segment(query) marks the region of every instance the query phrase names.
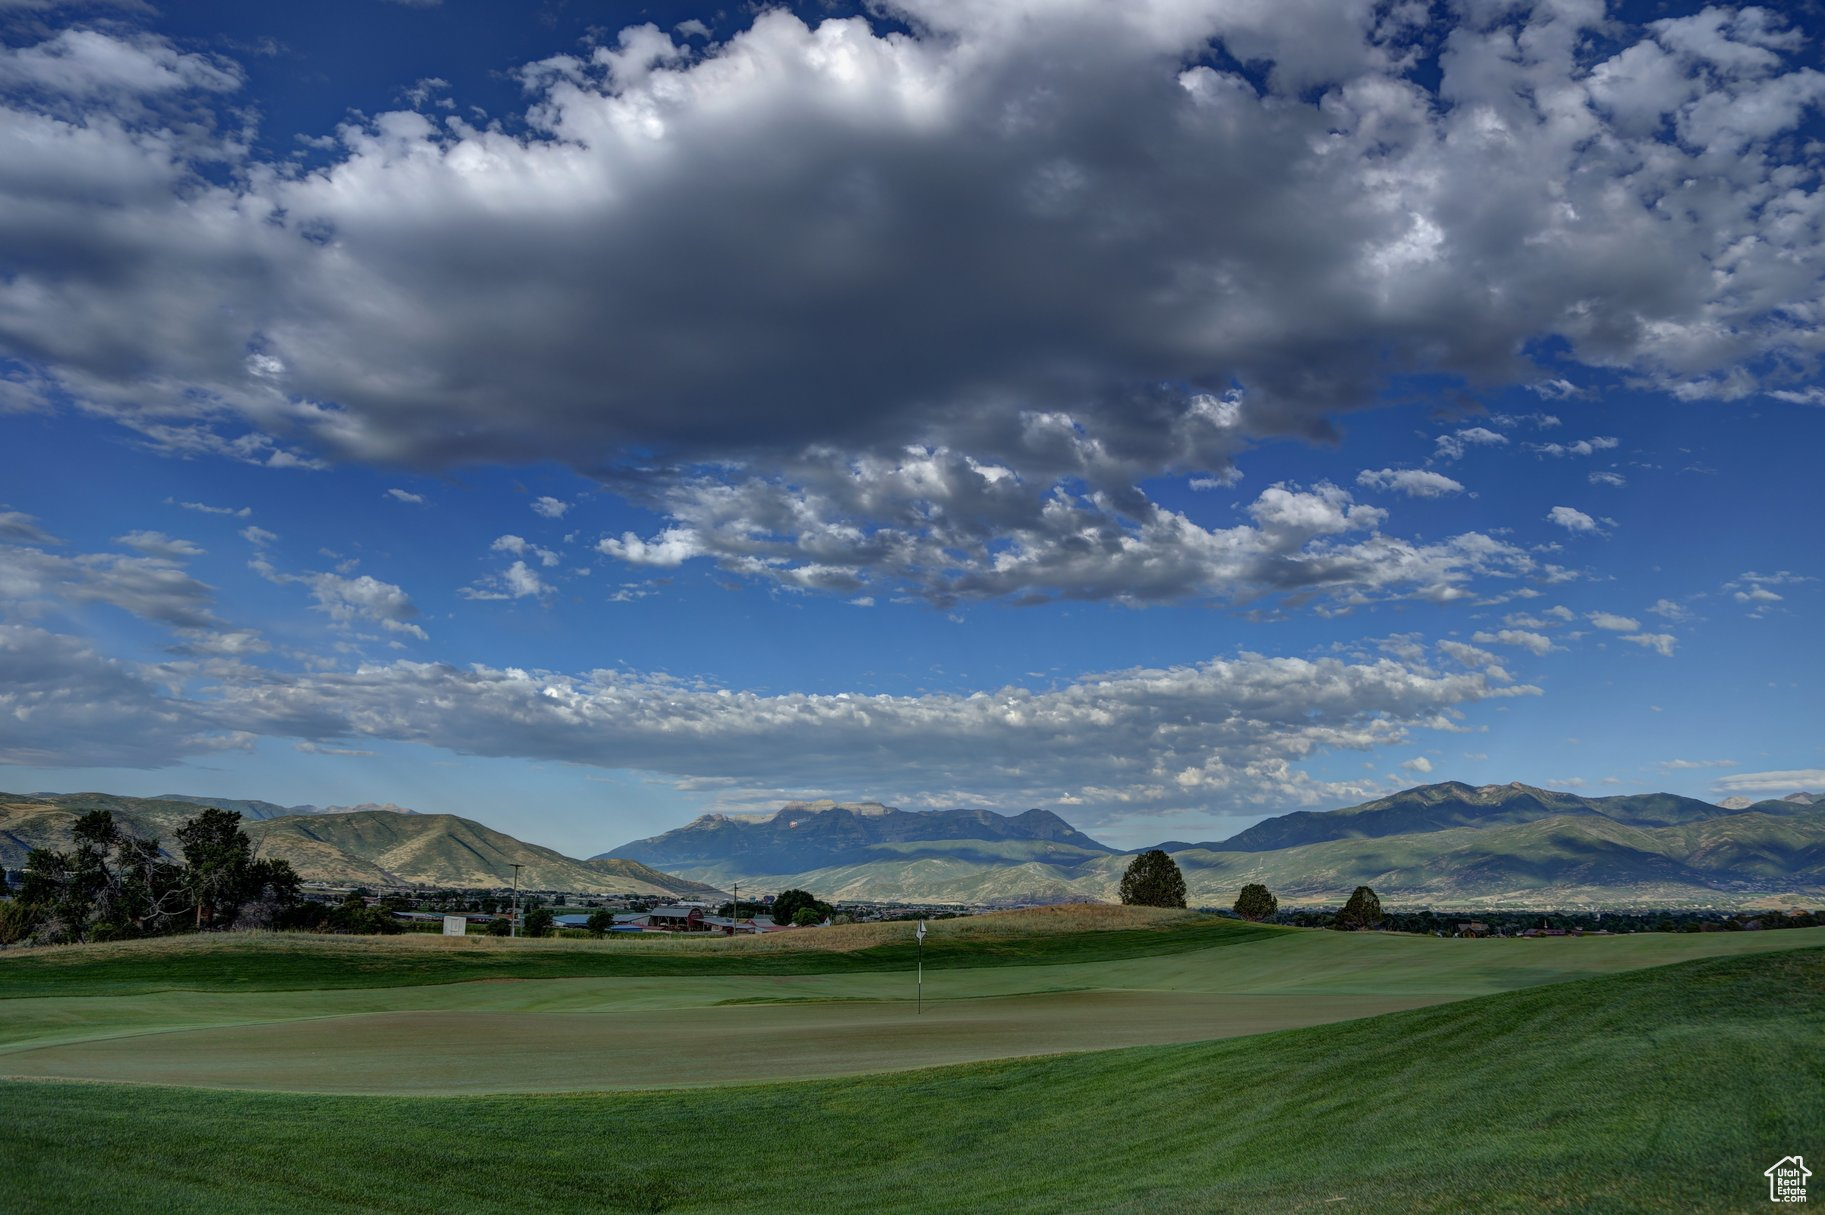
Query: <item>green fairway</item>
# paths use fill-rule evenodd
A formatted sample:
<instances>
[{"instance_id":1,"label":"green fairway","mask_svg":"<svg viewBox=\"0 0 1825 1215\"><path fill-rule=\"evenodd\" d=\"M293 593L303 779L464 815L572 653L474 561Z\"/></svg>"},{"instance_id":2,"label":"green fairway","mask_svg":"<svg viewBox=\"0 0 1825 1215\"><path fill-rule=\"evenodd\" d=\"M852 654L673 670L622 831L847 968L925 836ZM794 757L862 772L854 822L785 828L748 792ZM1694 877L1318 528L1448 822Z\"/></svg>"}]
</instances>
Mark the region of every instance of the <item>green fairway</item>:
<instances>
[{"instance_id":1,"label":"green fairway","mask_svg":"<svg viewBox=\"0 0 1825 1215\"><path fill-rule=\"evenodd\" d=\"M926 1012L915 1014L910 970L830 969L844 954L820 948L753 954L779 972L795 962L809 973L739 973L741 955L703 942L611 958L695 966L697 973L374 985L392 958L410 980L421 980L439 960L482 958L498 970L527 959L546 970L589 969L612 947L523 941L476 951L428 948L420 940L216 939L146 943L109 950L133 971L173 958L180 973L210 972L205 991L121 982L132 994L34 995L0 1001L0 1075L299 1091L395 1094L574 1091L820 1077L1016 1056L1222 1038L1358 1018L1493 992L1700 957L1825 943L1825 930L1540 940L1446 940L1396 935L1253 929L1223 921L1163 918L1158 931L1080 932L1075 954L1051 940L996 935L992 916L949 943L948 954L980 964L971 947L985 939L1021 964L927 968ZM80 992L94 991L99 962L66 950L54 968L36 968L24 988L42 992L64 977ZM303 973L362 974L368 985L297 991L297 975L272 976L289 959ZM861 958L878 962L886 949L862 936ZM1105 957L1125 943L1135 947L1128 957ZM271 954L245 963L263 945Z\"/></svg>"},{"instance_id":2,"label":"green fairway","mask_svg":"<svg viewBox=\"0 0 1825 1215\"><path fill-rule=\"evenodd\" d=\"M1789 1153L1815 1153L1825 1116L1825 948L1723 957L1518 991L1352 1022L1220 1042L1146 1047L842 1079L676 1092L423 1098L326 1096L10 1081L0 1086L0 1207L22 1211L364 1211L1017 1212L1414 1211L1752 1211L1768 1200L1762 1170ZM1752 934L1775 945L1800 945L1801 933Z\"/></svg>"},{"instance_id":3,"label":"green fairway","mask_svg":"<svg viewBox=\"0 0 1825 1215\"><path fill-rule=\"evenodd\" d=\"M430 1011L362 1014L101 1039L0 1055L0 1073L14 1076L312 1092L409 1094L567 1091L690 1086L901 1070L947 1063L1225 1038L1413 1008L1415 1001L1396 997L1279 997L1107 991L936 1002L922 1014L904 1002L762 1004L669 1010L664 1016Z\"/></svg>"}]
</instances>

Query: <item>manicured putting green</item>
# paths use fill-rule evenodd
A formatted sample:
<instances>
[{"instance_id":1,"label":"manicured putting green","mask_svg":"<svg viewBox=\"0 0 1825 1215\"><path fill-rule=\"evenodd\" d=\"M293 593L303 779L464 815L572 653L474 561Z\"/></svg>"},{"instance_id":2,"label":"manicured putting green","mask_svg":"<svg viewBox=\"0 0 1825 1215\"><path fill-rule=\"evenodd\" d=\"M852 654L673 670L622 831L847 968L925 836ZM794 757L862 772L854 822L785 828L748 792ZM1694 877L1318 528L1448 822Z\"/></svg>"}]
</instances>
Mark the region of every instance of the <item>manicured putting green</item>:
<instances>
[{"instance_id":1,"label":"manicured putting green","mask_svg":"<svg viewBox=\"0 0 1825 1215\"><path fill-rule=\"evenodd\" d=\"M684 1086L849 1075L981 1060L1218 1039L1371 1016L1438 1002L1426 997L1306 995L1296 997L1175 992L1083 991L931 1003L921 1014L905 1002L839 1001L681 1008L643 1015L429 1011L362 1014L125 1036L27 1049L0 1056L0 1072L17 1077L356 1094L423 1094L580 1091Z\"/></svg>"},{"instance_id":2,"label":"manicured putting green","mask_svg":"<svg viewBox=\"0 0 1825 1215\"><path fill-rule=\"evenodd\" d=\"M237 1091L158 1086L0 1080L0 1210L19 1215L156 1212L160 1215L414 1215L431 1210L490 1215L583 1211L620 1215L738 1215L800 1211L832 1215L938 1215L982 1211L1022 1215L1201 1215L1341 1211L1361 1215L1542 1215L1546 1212L1745 1212L1767 1208L1766 1168L1791 1153L1812 1155L1825 1115L1819 1044L1825 1041L1825 948L1708 960L1560 983L1287 1033L780 1083L637 1092L388 1096Z\"/></svg>"}]
</instances>

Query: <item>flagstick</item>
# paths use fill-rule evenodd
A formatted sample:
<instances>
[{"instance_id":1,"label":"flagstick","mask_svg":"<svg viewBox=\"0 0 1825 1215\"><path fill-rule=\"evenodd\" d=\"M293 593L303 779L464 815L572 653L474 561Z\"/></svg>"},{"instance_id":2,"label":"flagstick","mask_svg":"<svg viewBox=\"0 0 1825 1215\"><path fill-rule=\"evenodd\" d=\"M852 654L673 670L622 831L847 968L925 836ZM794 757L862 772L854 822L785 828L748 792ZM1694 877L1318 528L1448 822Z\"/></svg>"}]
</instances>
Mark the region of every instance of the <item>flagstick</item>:
<instances>
[{"instance_id":1,"label":"flagstick","mask_svg":"<svg viewBox=\"0 0 1825 1215\"><path fill-rule=\"evenodd\" d=\"M923 960L923 943L926 931L925 924L921 919L916 933L918 944L918 964L916 988L917 994L916 1015L922 1015L922 982Z\"/></svg>"}]
</instances>

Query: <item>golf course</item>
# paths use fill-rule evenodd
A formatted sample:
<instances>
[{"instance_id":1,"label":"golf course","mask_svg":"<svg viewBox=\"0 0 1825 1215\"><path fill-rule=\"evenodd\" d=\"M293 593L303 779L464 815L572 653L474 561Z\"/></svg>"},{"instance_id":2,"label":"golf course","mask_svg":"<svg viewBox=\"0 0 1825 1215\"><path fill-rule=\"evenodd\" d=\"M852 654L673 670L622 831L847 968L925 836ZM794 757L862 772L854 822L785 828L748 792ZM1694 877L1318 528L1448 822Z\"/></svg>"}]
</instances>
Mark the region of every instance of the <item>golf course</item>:
<instances>
[{"instance_id":1,"label":"golf course","mask_svg":"<svg viewBox=\"0 0 1825 1215\"><path fill-rule=\"evenodd\" d=\"M1768 1199L1761 1170L1786 1155L1819 1151L1825 1108L1825 929L1483 941L1277 928L1151 908L1057 908L932 923L920 997L911 925L857 925L757 939L572 941L222 934L0 954L0 1210L16 1211L1170 1211L1747 1210Z\"/></svg>"}]
</instances>

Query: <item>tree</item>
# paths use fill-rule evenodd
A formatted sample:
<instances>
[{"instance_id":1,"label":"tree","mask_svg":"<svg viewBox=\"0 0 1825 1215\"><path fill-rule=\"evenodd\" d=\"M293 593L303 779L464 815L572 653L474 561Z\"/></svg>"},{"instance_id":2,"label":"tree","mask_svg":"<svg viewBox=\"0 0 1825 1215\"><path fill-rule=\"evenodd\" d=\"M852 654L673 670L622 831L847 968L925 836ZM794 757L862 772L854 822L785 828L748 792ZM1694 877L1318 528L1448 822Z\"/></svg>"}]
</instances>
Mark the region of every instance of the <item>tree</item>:
<instances>
[{"instance_id":1,"label":"tree","mask_svg":"<svg viewBox=\"0 0 1825 1215\"><path fill-rule=\"evenodd\" d=\"M31 910L38 943L76 942L86 939L93 908L93 897L75 872L72 856L49 849L32 849L28 854L17 902Z\"/></svg>"},{"instance_id":2,"label":"tree","mask_svg":"<svg viewBox=\"0 0 1825 1215\"><path fill-rule=\"evenodd\" d=\"M1378 898L1371 888L1359 885L1334 920L1334 926L1340 929L1349 930L1372 928L1379 925L1384 916Z\"/></svg>"},{"instance_id":3,"label":"tree","mask_svg":"<svg viewBox=\"0 0 1825 1215\"><path fill-rule=\"evenodd\" d=\"M555 929L555 917L552 911L543 907L537 907L526 913L523 922L524 935L535 937L543 937L552 935Z\"/></svg>"},{"instance_id":4,"label":"tree","mask_svg":"<svg viewBox=\"0 0 1825 1215\"><path fill-rule=\"evenodd\" d=\"M71 828L75 847L68 854L48 849L35 849L29 854L18 899L32 908L39 942L103 940L169 931L171 919L187 906L178 867L163 857L156 840L140 840L125 832L107 810L85 812Z\"/></svg>"},{"instance_id":5,"label":"tree","mask_svg":"<svg viewBox=\"0 0 1825 1215\"><path fill-rule=\"evenodd\" d=\"M612 912L605 908L598 908L589 915L585 927L592 937L601 938L613 928L614 917Z\"/></svg>"},{"instance_id":6,"label":"tree","mask_svg":"<svg viewBox=\"0 0 1825 1215\"><path fill-rule=\"evenodd\" d=\"M1277 899L1263 884L1249 883L1242 888L1234 905L1236 914L1246 920L1260 922L1273 916L1277 910Z\"/></svg>"},{"instance_id":7,"label":"tree","mask_svg":"<svg viewBox=\"0 0 1825 1215\"><path fill-rule=\"evenodd\" d=\"M790 922L797 927L816 926L822 922L823 916L815 907L799 907Z\"/></svg>"},{"instance_id":8,"label":"tree","mask_svg":"<svg viewBox=\"0 0 1825 1215\"><path fill-rule=\"evenodd\" d=\"M809 909L817 913L813 923L819 922L833 910L829 905L821 902L805 890L794 888L785 891L775 897L771 911L775 923L785 925L796 923L799 912L804 909Z\"/></svg>"},{"instance_id":9,"label":"tree","mask_svg":"<svg viewBox=\"0 0 1825 1215\"><path fill-rule=\"evenodd\" d=\"M1120 882L1119 894L1122 904L1147 906L1181 908L1185 907L1186 886L1179 868L1169 855L1159 848L1139 854L1130 864Z\"/></svg>"},{"instance_id":10,"label":"tree","mask_svg":"<svg viewBox=\"0 0 1825 1215\"><path fill-rule=\"evenodd\" d=\"M134 935L154 935L182 930L182 915L188 910L190 901L182 867L167 857L156 839L143 840L125 837L118 852L119 910L130 918Z\"/></svg>"},{"instance_id":11,"label":"tree","mask_svg":"<svg viewBox=\"0 0 1825 1215\"><path fill-rule=\"evenodd\" d=\"M0 948L20 943L31 936L38 923L38 910L18 899L0 900Z\"/></svg>"},{"instance_id":12,"label":"tree","mask_svg":"<svg viewBox=\"0 0 1825 1215\"><path fill-rule=\"evenodd\" d=\"M185 882L195 903L195 927L223 927L232 922L247 892L254 862L250 842L240 828L241 814L212 807L184 823L177 832L185 863Z\"/></svg>"},{"instance_id":13,"label":"tree","mask_svg":"<svg viewBox=\"0 0 1825 1215\"><path fill-rule=\"evenodd\" d=\"M32 913L15 912L15 919L30 918L34 939L41 943L94 941L162 934L191 926L225 926L248 900L264 903L268 913L256 926L277 926L280 912L298 903L300 880L284 860L253 861L251 845L239 827L240 815L210 808L178 829L186 863L180 865L160 847L159 839L139 839L123 829L108 810L83 813L70 829L74 846L68 853L41 848L30 853L17 900Z\"/></svg>"},{"instance_id":14,"label":"tree","mask_svg":"<svg viewBox=\"0 0 1825 1215\"><path fill-rule=\"evenodd\" d=\"M402 931L400 924L386 907L368 905L364 891L357 889L347 893L340 904L330 911L326 919L330 926L337 932L368 935L393 935Z\"/></svg>"},{"instance_id":15,"label":"tree","mask_svg":"<svg viewBox=\"0 0 1825 1215\"><path fill-rule=\"evenodd\" d=\"M301 897L301 880L288 862L282 859L259 859L249 866L243 901L234 923L236 927L273 929L285 926Z\"/></svg>"}]
</instances>

